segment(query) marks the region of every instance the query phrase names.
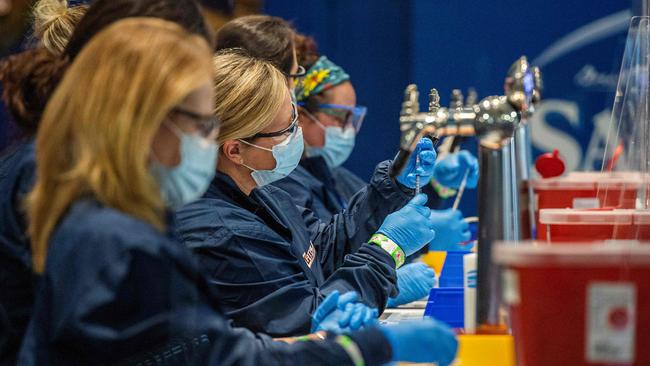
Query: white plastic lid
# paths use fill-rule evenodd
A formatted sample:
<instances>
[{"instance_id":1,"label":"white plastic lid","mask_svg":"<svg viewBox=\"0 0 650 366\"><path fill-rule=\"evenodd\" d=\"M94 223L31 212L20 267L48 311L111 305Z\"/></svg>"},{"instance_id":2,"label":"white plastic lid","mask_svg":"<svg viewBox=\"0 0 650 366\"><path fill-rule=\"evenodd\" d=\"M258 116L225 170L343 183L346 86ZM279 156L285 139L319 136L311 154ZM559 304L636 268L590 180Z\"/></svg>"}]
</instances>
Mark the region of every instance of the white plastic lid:
<instances>
[{"instance_id":1,"label":"white plastic lid","mask_svg":"<svg viewBox=\"0 0 650 366\"><path fill-rule=\"evenodd\" d=\"M639 172L629 171L599 172L594 171L586 172L574 171L568 173L566 177L570 179L613 179L642 180L643 174Z\"/></svg>"},{"instance_id":2,"label":"white plastic lid","mask_svg":"<svg viewBox=\"0 0 650 366\"><path fill-rule=\"evenodd\" d=\"M634 212L634 222L635 224L646 225L650 225L650 210L638 210Z\"/></svg>"},{"instance_id":3,"label":"white plastic lid","mask_svg":"<svg viewBox=\"0 0 650 366\"><path fill-rule=\"evenodd\" d=\"M633 221L633 216L634 210L630 209L601 210L569 209L540 209L540 223L554 225L631 225Z\"/></svg>"},{"instance_id":4,"label":"white plastic lid","mask_svg":"<svg viewBox=\"0 0 650 366\"><path fill-rule=\"evenodd\" d=\"M638 189L643 183L643 177L640 173L632 172L619 172L611 173L589 172L574 172L566 176L543 179L532 180L530 184L534 189L541 190L588 190L620 188Z\"/></svg>"},{"instance_id":5,"label":"white plastic lid","mask_svg":"<svg viewBox=\"0 0 650 366\"><path fill-rule=\"evenodd\" d=\"M551 244L539 241L509 242L498 242L493 251L493 259L497 264L516 266L538 266L543 265L588 267L593 266L650 266L650 242L626 241L612 241L595 242L591 244L565 243L555 243Z\"/></svg>"}]
</instances>

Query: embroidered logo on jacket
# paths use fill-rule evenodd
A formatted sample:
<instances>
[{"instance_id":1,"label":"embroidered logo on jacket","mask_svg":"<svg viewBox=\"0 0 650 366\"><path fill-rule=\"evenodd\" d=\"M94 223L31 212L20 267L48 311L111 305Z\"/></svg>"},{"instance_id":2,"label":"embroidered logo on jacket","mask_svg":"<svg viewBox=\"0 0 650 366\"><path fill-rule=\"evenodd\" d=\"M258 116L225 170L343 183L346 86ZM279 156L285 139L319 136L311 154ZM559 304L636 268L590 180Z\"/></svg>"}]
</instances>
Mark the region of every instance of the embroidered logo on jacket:
<instances>
[{"instance_id":1,"label":"embroidered logo on jacket","mask_svg":"<svg viewBox=\"0 0 650 366\"><path fill-rule=\"evenodd\" d=\"M303 258L307 264L310 269L316 256L316 251L314 245L310 241L310 245L308 249L304 254L303 252Z\"/></svg>"}]
</instances>

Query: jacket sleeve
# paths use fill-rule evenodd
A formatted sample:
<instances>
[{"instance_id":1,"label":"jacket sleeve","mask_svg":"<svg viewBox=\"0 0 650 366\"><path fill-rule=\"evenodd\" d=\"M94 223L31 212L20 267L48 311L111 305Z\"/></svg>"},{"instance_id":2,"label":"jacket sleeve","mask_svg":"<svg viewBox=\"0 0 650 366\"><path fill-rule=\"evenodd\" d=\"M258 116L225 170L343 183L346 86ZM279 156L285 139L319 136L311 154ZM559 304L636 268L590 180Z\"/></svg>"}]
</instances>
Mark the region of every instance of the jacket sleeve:
<instances>
[{"instance_id":1,"label":"jacket sleeve","mask_svg":"<svg viewBox=\"0 0 650 366\"><path fill-rule=\"evenodd\" d=\"M253 333L245 329L233 327L205 297L205 293L196 286L198 279L160 257L142 251L121 253L122 258L97 271L97 277L72 293L80 295L67 297L55 309L57 322L53 323L54 344L66 344L68 354L66 361L80 364L102 362L126 364L153 362L166 365L184 364L193 365L328 365L334 364L353 365L351 359L343 348L331 339L317 342L301 342L290 344L274 341L267 336ZM366 337L352 336L369 364L381 365L390 359L389 351L374 360L371 355L375 348L386 347L387 341L378 331Z\"/></svg>"},{"instance_id":2,"label":"jacket sleeve","mask_svg":"<svg viewBox=\"0 0 650 366\"><path fill-rule=\"evenodd\" d=\"M412 197L414 192L397 184L388 174L390 161L385 161L378 165L369 184L354 195L350 201L347 209L333 216L331 222L321 222L309 209L302 209L303 218L309 229L313 242L316 248L326 278L344 263L346 255L357 252L362 245L367 242L378 229L389 214L403 207Z\"/></svg>"},{"instance_id":3,"label":"jacket sleeve","mask_svg":"<svg viewBox=\"0 0 650 366\"><path fill-rule=\"evenodd\" d=\"M263 332L278 337L309 333L311 328L311 315L326 295L336 289L344 292L353 290L358 292L362 301L373 307L383 308L390 294L395 293L396 284L395 263L391 256L376 245L365 245L358 252L347 257L338 270L323 283L319 284L307 276L295 257L289 253L289 243L271 242L254 235L246 235L244 229L237 233L233 233L225 240L228 244L217 248L208 246L193 249L199 258L202 267L209 276L209 283L217 292L226 315L235 321L236 325L248 328L256 332Z\"/></svg>"}]
</instances>

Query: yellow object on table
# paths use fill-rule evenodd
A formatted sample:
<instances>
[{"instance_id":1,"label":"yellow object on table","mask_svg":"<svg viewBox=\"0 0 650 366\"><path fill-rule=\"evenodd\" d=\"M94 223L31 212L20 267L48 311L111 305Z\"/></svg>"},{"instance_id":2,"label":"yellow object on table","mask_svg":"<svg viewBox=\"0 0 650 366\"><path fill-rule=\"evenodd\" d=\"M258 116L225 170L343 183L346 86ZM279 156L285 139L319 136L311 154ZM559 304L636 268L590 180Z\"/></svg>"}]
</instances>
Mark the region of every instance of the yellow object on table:
<instances>
[{"instance_id":1,"label":"yellow object on table","mask_svg":"<svg viewBox=\"0 0 650 366\"><path fill-rule=\"evenodd\" d=\"M468 334L458 336L459 344L459 348L456 361L451 365L456 366L489 366L493 365L506 366L516 366L516 361L514 343L514 338L510 335L478 335Z\"/></svg>"},{"instance_id":2,"label":"yellow object on table","mask_svg":"<svg viewBox=\"0 0 650 366\"><path fill-rule=\"evenodd\" d=\"M431 251L421 256L421 261L436 271L435 272L438 277L442 272L444 265L446 259L447 253L446 251Z\"/></svg>"},{"instance_id":3,"label":"yellow object on table","mask_svg":"<svg viewBox=\"0 0 650 366\"><path fill-rule=\"evenodd\" d=\"M467 335L458 335L459 347L457 357L452 366L516 366L516 360L514 346L514 338L510 335ZM433 365L431 364L398 363L400 366L413 365Z\"/></svg>"}]
</instances>

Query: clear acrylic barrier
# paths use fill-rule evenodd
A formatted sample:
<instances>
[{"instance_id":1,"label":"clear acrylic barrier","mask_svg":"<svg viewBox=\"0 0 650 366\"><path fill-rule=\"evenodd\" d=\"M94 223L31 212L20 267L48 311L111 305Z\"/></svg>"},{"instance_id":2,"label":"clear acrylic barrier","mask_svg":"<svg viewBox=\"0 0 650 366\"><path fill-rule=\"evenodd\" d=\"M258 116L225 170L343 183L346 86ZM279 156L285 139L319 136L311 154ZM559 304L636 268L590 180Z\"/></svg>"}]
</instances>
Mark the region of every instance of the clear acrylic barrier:
<instances>
[{"instance_id":1,"label":"clear acrylic barrier","mask_svg":"<svg viewBox=\"0 0 650 366\"><path fill-rule=\"evenodd\" d=\"M618 172L624 172L641 178L644 183L639 186L636 202L636 207L642 209L648 209L648 168L650 149L650 137L648 123L650 105L648 88L650 84L650 17L633 17L630 24L617 87L608 134L601 173ZM599 185L598 190L599 197L611 195L610 186L604 185Z\"/></svg>"}]
</instances>

